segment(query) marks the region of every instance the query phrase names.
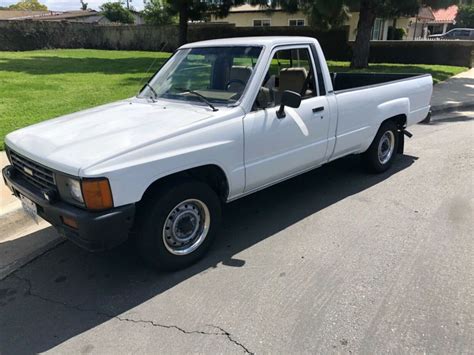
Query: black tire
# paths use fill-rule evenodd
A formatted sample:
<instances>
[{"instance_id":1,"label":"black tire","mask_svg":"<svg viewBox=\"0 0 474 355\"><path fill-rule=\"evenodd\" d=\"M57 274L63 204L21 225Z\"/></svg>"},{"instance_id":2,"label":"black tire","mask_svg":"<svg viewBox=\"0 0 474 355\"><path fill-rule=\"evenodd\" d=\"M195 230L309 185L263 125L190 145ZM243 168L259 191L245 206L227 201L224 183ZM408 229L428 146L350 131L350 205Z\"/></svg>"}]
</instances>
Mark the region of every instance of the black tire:
<instances>
[{"instance_id":1,"label":"black tire","mask_svg":"<svg viewBox=\"0 0 474 355\"><path fill-rule=\"evenodd\" d=\"M424 120L419 123L423 124L430 124L432 115L432 112L430 111Z\"/></svg>"},{"instance_id":2,"label":"black tire","mask_svg":"<svg viewBox=\"0 0 474 355\"><path fill-rule=\"evenodd\" d=\"M160 270L169 271L186 268L202 258L209 248L218 230L221 220L221 202L215 191L203 182L189 179L181 179L173 183L169 183L147 194L139 205L134 229L134 233L139 253L147 264ZM207 208L210 220L207 232L201 244L193 251L185 255L177 255L171 252L169 248L179 248L170 245L174 239L166 235L165 228L170 230L169 223L173 223L170 213L178 210L174 208L187 200L202 202ZM206 214L202 210L200 215ZM175 221L179 218L179 211ZM164 241L170 239L170 243Z\"/></svg>"},{"instance_id":3,"label":"black tire","mask_svg":"<svg viewBox=\"0 0 474 355\"><path fill-rule=\"evenodd\" d=\"M388 170L392 165L396 157L398 151L399 137L399 133L396 124L392 121L386 121L381 126L368 150L363 155L364 162L369 171L375 173L382 173ZM393 147L389 144L391 155L386 157L386 160L379 158L379 146L383 139L382 146L384 147L387 140L387 136L389 140L393 139Z\"/></svg>"}]
</instances>

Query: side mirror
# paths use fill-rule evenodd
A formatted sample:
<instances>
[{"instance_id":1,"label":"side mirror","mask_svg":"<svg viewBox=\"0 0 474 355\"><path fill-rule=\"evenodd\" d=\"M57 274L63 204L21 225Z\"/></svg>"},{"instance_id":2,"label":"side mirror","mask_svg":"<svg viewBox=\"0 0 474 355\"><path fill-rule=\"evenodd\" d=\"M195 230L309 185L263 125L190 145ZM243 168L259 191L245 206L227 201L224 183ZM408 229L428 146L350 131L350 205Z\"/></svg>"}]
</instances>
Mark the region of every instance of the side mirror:
<instances>
[{"instance_id":1,"label":"side mirror","mask_svg":"<svg viewBox=\"0 0 474 355\"><path fill-rule=\"evenodd\" d=\"M282 95L281 98L281 102L279 110L276 113L278 118L280 119L286 117L285 110L284 112L284 107L286 106L294 108L298 108L301 104L302 99L301 95L293 91L287 90L285 90Z\"/></svg>"},{"instance_id":2,"label":"side mirror","mask_svg":"<svg viewBox=\"0 0 474 355\"><path fill-rule=\"evenodd\" d=\"M270 93L270 89L269 89L265 87L261 87L259 90L255 103L257 107L261 109L265 109L271 106L272 102L271 94Z\"/></svg>"}]
</instances>

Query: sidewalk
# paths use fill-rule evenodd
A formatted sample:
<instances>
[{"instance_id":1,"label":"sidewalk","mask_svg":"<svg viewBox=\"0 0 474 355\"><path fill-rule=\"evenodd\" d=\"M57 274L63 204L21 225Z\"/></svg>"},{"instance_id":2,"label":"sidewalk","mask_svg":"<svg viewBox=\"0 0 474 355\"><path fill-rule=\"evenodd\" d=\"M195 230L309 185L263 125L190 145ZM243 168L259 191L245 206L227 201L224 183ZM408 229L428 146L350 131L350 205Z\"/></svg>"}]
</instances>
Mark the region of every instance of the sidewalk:
<instances>
[{"instance_id":1,"label":"sidewalk","mask_svg":"<svg viewBox=\"0 0 474 355\"><path fill-rule=\"evenodd\" d=\"M0 219L4 215L16 210L21 206L17 198L14 197L11 192L6 186L3 178L0 178ZM5 152L1 150L0 155L0 171L4 167L9 164L8 159Z\"/></svg>"},{"instance_id":2,"label":"sidewalk","mask_svg":"<svg viewBox=\"0 0 474 355\"><path fill-rule=\"evenodd\" d=\"M442 112L445 112L461 108L474 107L474 68L459 74L445 81L434 86L434 89L432 99L432 111L434 114Z\"/></svg>"}]
</instances>

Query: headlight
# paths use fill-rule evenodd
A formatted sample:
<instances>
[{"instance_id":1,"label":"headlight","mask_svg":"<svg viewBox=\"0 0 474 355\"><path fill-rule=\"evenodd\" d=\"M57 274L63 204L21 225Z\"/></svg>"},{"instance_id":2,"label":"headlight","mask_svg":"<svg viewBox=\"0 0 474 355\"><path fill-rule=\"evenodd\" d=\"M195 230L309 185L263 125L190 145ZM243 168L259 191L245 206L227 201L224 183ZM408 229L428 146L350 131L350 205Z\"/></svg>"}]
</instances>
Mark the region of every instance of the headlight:
<instances>
[{"instance_id":1,"label":"headlight","mask_svg":"<svg viewBox=\"0 0 474 355\"><path fill-rule=\"evenodd\" d=\"M57 185L61 199L66 202L93 210L103 210L113 207L113 200L109 182L107 178L85 178L81 180L63 175L57 175L56 178Z\"/></svg>"},{"instance_id":2,"label":"headlight","mask_svg":"<svg viewBox=\"0 0 474 355\"><path fill-rule=\"evenodd\" d=\"M70 197L74 199L76 201L82 204L84 203L84 201L82 193L81 185L80 181L73 179L69 178L66 182L66 187L68 190Z\"/></svg>"},{"instance_id":3,"label":"headlight","mask_svg":"<svg viewBox=\"0 0 474 355\"><path fill-rule=\"evenodd\" d=\"M60 174L56 174L55 177L58 190L60 196L63 201L79 206L84 207L84 199L82 193L81 182L79 179Z\"/></svg>"}]
</instances>

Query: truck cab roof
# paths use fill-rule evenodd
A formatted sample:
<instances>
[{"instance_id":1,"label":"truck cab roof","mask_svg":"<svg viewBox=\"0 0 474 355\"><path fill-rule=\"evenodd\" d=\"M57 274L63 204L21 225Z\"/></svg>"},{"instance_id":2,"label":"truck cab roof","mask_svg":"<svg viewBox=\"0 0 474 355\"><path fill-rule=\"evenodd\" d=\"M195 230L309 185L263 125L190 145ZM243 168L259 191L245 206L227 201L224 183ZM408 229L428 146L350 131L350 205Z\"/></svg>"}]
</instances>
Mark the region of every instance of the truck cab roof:
<instances>
[{"instance_id":1,"label":"truck cab roof","mask_svg":"<svg viewBox=\"0 0 474 355\"><path fill-rule=\"evenodd\" d=\"M316 42L316 39L311 37L295 36L260 36L258 37L250 37L228 38L210 40L202 41L186 44L180 47L180 49L203 47L230 46L247 46L251 45L262 46L268 46L272 47L278 45L290 45L301 43L307 44Z\"/></svg>"}]
</instances>

